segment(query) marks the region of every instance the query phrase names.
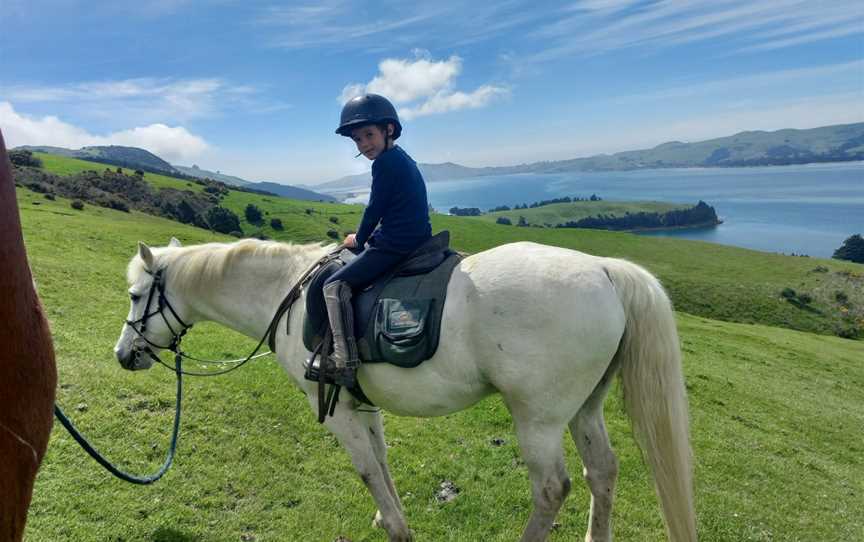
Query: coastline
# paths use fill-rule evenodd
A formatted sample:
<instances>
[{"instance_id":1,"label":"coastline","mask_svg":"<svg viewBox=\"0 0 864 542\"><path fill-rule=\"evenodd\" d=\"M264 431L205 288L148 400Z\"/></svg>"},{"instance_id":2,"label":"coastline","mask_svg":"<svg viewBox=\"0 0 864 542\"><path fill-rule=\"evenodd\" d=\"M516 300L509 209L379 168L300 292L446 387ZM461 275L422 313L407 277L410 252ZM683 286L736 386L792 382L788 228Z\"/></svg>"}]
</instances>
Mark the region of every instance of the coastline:
<instances>
[{"instance_id":1,"label":"coastline","mask_svg":"<svg viewBox=\"0 0 864 542\"><path fill-rule=\"evenodd\" d=\"M608 231L621 231L631 233L654 232L676 231L712 228L724 223L726 221L719 219L716 221L706 222L689 225L685 225L669 227L647 228L642 228L626 230L605 230ZM592 229L600 229L598 228L589 228Z\"/></svg>"}]
</instances>

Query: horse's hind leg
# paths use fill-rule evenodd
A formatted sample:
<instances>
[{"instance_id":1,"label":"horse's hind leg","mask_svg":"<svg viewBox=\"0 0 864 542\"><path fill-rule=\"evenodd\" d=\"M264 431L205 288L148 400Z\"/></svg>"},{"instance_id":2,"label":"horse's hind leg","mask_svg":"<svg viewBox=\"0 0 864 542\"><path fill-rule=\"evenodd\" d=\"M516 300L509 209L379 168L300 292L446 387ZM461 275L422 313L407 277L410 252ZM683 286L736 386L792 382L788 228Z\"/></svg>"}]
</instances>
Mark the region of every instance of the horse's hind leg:
<instances>
[{"instance_id":1,"label":"horse's hind leg","mask_svg":"<svg viewBox=\"0 0 864 542\"><path fill-rule=\"evenodd\" d=\"M618 472L618 464L617 459L611 447L603 416L603 401L608 390L613 370L609 370L589 398L569 424L570 432L580 454L584 466L583 473L591 494L590 515L589 528L585 538L586 542L606 542L612 540L611 519L615 486Z\"/></svg>"},{"instance_id":2,"label":"horse's hind leg","mask_svg":"<svg viewBox=\"0 0 864 542\"><path fill-rule=\"evenodd\" d=\"M540 542L546 540L557 514L570 490L571 484L565 465L562 444L564 424L542 424L528 417L522 420L514 414L514 421L522 455L528 469L532 486L533 510L526 528L521 539L522 542Z\"/></svg>"}]
</instances>

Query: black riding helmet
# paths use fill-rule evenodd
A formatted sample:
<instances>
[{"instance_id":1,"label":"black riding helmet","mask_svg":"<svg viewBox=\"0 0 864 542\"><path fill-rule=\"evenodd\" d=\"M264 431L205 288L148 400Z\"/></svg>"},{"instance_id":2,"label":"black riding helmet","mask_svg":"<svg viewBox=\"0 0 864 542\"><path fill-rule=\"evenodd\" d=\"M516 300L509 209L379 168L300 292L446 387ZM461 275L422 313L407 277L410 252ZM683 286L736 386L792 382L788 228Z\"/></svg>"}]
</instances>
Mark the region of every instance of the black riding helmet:
<instances>
[{"instance_id":1,"label":"black riding helmet","mask_svg":"<svg viewBox=\"0 0 864 542\"><path fill-rule=\"evenodd\" d=\"M363 125L372 124L383 124L389 122L394 123L393 141L401 135L402 127L395 108L389 100L377 94L367 94L350 99L344 106L341 113L340 124L336 131L339 135L350 137L352 130Z\"/></svg>"}]
</instances>

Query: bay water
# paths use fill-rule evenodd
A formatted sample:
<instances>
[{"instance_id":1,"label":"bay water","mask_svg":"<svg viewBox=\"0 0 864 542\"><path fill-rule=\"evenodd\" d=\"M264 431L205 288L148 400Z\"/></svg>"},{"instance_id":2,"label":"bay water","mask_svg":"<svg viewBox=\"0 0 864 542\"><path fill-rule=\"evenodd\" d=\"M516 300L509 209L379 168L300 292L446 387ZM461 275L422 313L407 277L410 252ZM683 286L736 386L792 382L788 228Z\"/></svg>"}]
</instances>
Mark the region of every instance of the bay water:
<instances>
[{"instance_id":1,"label":"bay water","mask_svg":"<svg viewBox=\"0 0 864 542\"><path fill-rule=\"evenodd\" d=\"M550 174L522 174L468 178L427 183L430 203L437 211L446 213L451 207L477 207L483 210L502 205L511 206L565 196L585 198L595 194L606 200L633 201L654 201L695 204L701 199L713 206L724 223L712 228L676 230L645 233L640 235L669 236L732 245L764 251L829 258L846 238L855 233L864 234L864 162L839 163L741 168L701 168L644 170L620 172L581 172Z\"/></svg>"}]
</instances>

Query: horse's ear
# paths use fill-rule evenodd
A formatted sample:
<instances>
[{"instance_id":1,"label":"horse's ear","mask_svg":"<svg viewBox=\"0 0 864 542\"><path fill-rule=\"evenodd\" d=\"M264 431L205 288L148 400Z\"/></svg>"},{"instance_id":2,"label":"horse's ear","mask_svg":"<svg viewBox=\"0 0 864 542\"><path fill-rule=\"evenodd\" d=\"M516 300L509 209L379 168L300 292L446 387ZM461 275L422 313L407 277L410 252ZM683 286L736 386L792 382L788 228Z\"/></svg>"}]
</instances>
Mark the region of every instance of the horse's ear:
<instances>
[{"instance_id":1,"label":"horse's ear","mask_svg":"<svg viewBox=\"0 0 864 542\"><path fill-rule=\"evenodd\" d=\"M152 271L154 267L154 257L149 247L143 242L139 241L138 246L138 252L140 257L144 263L146 268Z\"/></svg>"},{"instance_id":2,"label":"horse's ear","mask_svg":"<svg viewBox=\"0 0 864 542\"><path fill-rule=\"evenodd\" d=\"M182 245L180 241L175 237L172 237L168 245L170 247L181 247Z\"/></svg>"}]
</instances>

